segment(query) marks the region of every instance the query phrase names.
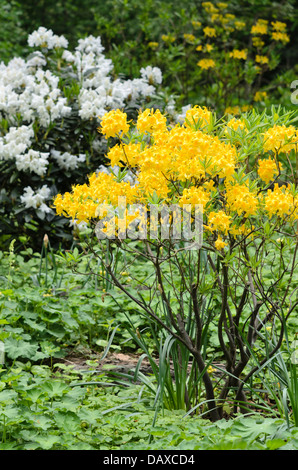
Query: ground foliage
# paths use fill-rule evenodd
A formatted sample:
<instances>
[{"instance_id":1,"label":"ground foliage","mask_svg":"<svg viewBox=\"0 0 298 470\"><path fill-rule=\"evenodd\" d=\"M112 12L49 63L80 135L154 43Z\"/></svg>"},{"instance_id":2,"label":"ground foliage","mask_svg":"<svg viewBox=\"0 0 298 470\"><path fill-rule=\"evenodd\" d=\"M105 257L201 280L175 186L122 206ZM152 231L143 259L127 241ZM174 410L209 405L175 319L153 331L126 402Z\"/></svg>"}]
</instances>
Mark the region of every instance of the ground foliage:
<instances>
[{"instance_id":1,"label":"ground foliage","mask_svg":"<svg viewBox=\"0 0 298 470\"><path fill-rule=\"evenodd\" d=\"M152 325L120 290L112 287L111 280L95 257L85 255L78 243L82 233L72 234L65 221L48 218L32 209L25 211L15 204L27 185L39 185L41 177L30 173L21 173L2 160L1 186L0 317L0 346L4 344L5 358L0 370L0 450L155 450L298 450L297 375L297 314L288 319L285 338L277 356L257 369L246 391L252 407L246 417L234 411L232 401L225 404L223 420L209 422L204 390L199 390L199 406L190 412L173 399L175 368L171 356L166 355L169 340L156 325ZM160 67L163 77L162 86L152 105L176 113L176 105L197 104L215 109L219 116L227 112L235 116L253 106L259 110L271 109L273 122L277 115L271 104L284 106L284 124L288 123L286 109L293 108L290 86L297 72L297 14L294 0L279 3L262 0L223 3L217 2L186 2L154 0L142 3L134 0L98 1L92 0L23 2L0 0L0 20L1 30L0 51L3 69L14 57L30 60L31 49L27 43L28 35L42 26L67 39L72 51L80 39L92 35L100 37L107 57L114 63L112 79L128 80L139 77L141 67ZM59 189L69 189L73 183L83 182L87 172L104 162L105 148L96 153L96 161L89 167L88 153L97 134L97 122L88 119L78 125L78 84L61 67L59 54L47 57L49 67L59 69L59 86L63 96L72 107L71 115L44 129L37 118L34 122L34 149L39 151L59 145L59 150L84 151L88 169L62 172L52 165L45 179L52 187L51 196ZM153 274L149 264L124 260L120 283L133 293L140 279L144 286L139 292L146 303L152 300L145 281ZM212 357L209 372L214 387L222 382L223 358L217 333L217 321L215 316L208 326L208 340L204 352ZM272 35L257 34L259 45L254 45L252 28L259 20L267 21L272 34L272 22L284 22L290 40L272 40ZM10 124L22 124L21 115L2 115L1 140L6 135ZM124 360L124 354L135 359L125 368L111 363L116 356ZM276 268L273 257L265 267L265 277L269 282ZM43 237L46 232L54 243L56 234L59 241L53 249ZM210 60L219 63L222 73L218 75ZM214 307L219 307L221 300L218 291L214 298ZM159 393L161 383L166 384L162 400ZM259 366L260 354L255 354L254 363ZM246 22L244 26L235 27L237 20ZM263 63L256 61L256 53L262 56ZM295 293L297 276L295 272L293 287ZM231 134L236 143L240 135ZM136 112L135 106L130 112L132 118Z\"/></svg>"}]
</instances>

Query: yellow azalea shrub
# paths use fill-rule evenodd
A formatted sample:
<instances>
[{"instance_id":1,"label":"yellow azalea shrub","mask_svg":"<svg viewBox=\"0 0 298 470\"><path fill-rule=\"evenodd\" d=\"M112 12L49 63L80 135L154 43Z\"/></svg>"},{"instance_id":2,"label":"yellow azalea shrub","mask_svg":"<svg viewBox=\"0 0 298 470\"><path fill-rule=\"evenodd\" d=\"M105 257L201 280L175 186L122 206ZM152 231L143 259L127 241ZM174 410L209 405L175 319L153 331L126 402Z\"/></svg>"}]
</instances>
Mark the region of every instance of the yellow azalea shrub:
<instances>
[{"instance_id":1,"label":"yellow azalea shrub","mask_svg":"<svg viewBox=\"0 0 298 470\"><path fill-rule=\"evenodd\" d=\"M210 418L214 421L223 418L223 404L233 393L239 406L249 406L243 386L251 376L246 373L246 366L255 352L262 356L261 365L268 362L267 334L278 335L278 348L282 345L283 331L281 321L286 321L291 313L297 311L298 301L290 300L297 286L294 274L298 266L298 190L298 176L295 119L290 116L280 116L274 109L272 115L258 114L254 110L235 119L228 116L219 120L205 107L195 106L187 111L184 122L173 122L157 109L141 110L135 122L128 122L125 114L120 109L104 115L99 130L110 142L106 156L111 164L110 171L90 175L89 181L82 185L74 185L72 191L56 197L54 203L57 213L95 225L94 236L84 238L84 246L96 245L92 252L101 262L116 288L125 293L146 315L187 349L195 361L204 383ZM122 282L125 263L118 273L112 264L115 252L121 257L127 252L133 254L135 264L140 259L153 264L152 279L133 279L128 286ZM211 380L212 369L207 369L212 360L203 341L203 330L210 321L217 332L224 367L220 389ZM156 297L156 304L140 302L136 292L141 284L152 290L149 298ZM210 308L200 309L206 299L213 301ZM198 219L200 223L199 237L193 235Z\"/></svg>"},{"instance_id":2,"label":"yellow azalea shrub","mask_svg":"<svg viewBox=\"0 0 298 470\"><path fill-rule=\"evenodd\" d=\"M113 110L103 116L99 130L107 138L116 137L118 141L108 150L106 156L112 166L116 165L124 170L128 170L136 177L134 182L126 181L118 175L102 173L92 174L86 184L73 187L72 191L56 197L54 203L57 212L80 222L95 220L98 216L98 206L110 205L116 209L120 197L125 197L128 208L135 203L147 206L153 202L183 205L201 205L203 212L206 241L217 250L223 250L231 240L231 236L235 238L254 232L257 226L273 217L286 218L291 225L298 219L298 197L295 185L289 183L278 185L278 176L286 178L281 158L293 151L297 153L297 132L294 126L266 124L268 129L260 131L258 126L254 132L248 130L249 124L248 120L233 118L215 126L213 114L205 107L195 106L186 112L185 121L181 124L170 123L159 110L147 109L140 111L136 123L128 123L126 114L119 110ZM258 154L252 170L242 156L243 149L253 141L257 143ZM236 140L227 130L243 132ZM133 213L127 219L128 226L134 219Z\"/></svg>"}]
</instances>

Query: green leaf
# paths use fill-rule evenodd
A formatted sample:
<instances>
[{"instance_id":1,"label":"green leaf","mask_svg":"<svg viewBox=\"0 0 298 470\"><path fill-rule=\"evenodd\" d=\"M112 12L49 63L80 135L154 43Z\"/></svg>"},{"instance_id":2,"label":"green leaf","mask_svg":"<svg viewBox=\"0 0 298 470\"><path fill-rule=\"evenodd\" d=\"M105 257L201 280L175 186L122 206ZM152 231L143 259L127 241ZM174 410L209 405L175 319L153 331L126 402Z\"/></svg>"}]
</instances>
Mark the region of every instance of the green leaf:
<instances>
[{"instance_id":1,"label":"green leaf","mask_svg":"<svg viewBox=\"0 0 298 470\"><path fill-rule=\"evenodd\" d=\"M59 412L59 411L55 414L54 418L56 423L59 428L63 429L63 431L71 433L75 433L76 431L81 430L80 423L81 425L81 421L77 414L71 411L63 412Z\"/></svg>"}]
</instances>

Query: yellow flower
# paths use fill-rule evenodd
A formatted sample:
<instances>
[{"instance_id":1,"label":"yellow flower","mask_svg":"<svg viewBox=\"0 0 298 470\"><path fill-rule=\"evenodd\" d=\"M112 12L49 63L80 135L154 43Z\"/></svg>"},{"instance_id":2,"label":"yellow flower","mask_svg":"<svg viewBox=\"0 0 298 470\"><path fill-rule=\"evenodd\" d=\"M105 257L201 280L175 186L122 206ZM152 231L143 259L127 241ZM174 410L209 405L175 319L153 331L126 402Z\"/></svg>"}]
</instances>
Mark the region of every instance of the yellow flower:
<instances>
[{"instance_id":1,"label":"yellow flower","mask_svg":"<svg viewBox=\"0 0 298 470\"><path fill-rule=\"evenodd\" d=\"M205 36L210 37L216 37L216 32L215 28L209 27L208 26L203 29L203 31Z\"/></svg>"},{"instance_id":2,"label":"yellow flower","mask_svg":"<svg viewBox=\"0 0 298 470\"><path fill-rule=\"evenodd\" d=\"M231 216L227 215L223 210L219 210L218 212L214 212L214 211L210 212L208 218L208 223L209 227L213 230L222 232L226 234L227 234L230 226L231 220Z\"/></svg>"},{"instance_id":3,"label":"yellow flower","mask_svg":"<svg viewBox=\"0 0 298 470\"><path fill-rule=\"evenodd\" d=\"M293 219L297 219L297 212L298 200L292 194L290 186L280 186L276 183L273 190L268 189L267 193L264 199L265 205L265 209L268 213L270 218L276 215L281 217L285 216L289 216Z\"/></svg>"},{"instance_id":4,"label":"yellow flower","mask_svg":"<svg viewBox=\"0 0 298 470\"><path fill-rule=\"evenodd\" d=\"M254 35L260 34L258 35L263 35L267 34L268 30L268 21L266 20L261 20L261 19L257 21L257 22L253 27L252 25L251 32Z\"/></svg>"},{"instance_id":5,"label":"yellow flower","mask_svg":"<svg viewBox=\"0 0 298 470\"><path fill-rule=\"evenodd\" d=\"M277 21L275 22L271 22L272 26L275 31L285 32L287 26L286 23L281 22Z\"/></svg>"},{"instance_id":6,"label":"yellow flower","mask_svg":"<svg viewBox=\"0 0 298 470\"><path fill-rule=\"evenodd\" d=\"M255 102L259 102L265 100L267 97L267 93L265 92L257 91L254 96L254 100Z\"/></svg>"},{"instance_id":7,"label":"yellow flower","mask_svg":"<svg viewBox=\"0 0 298 470\"><path fill-rule=\"evenodd\" d=\"M290 126L288 127L284 125L275 125L270 128L263 134L264 140L263 148L265 152L269 151L278 152L289 152L293 149L296 149L297 143L297 132L294 126Z\"/></svg>"},{"instance_id":8,"label":"yellow flower","mask_svg":"<svg viewBox=\"0 0 298 470\"><path fill-rule=\"evenodd\" d=\"M168 34L170 35L166 35L164 33L161 37L161 39L165 42L171 43L175 41L176 37L172 35Z\"/></svg>"},{"instance_id":9,"label":"yellow flower","mask_svg":"<svg viewBox=\"0 0 298 470\"><path fill-rule=\"evenodd\" d=\"M246 125L244 121L240 119L236 119L234 116L233 118L229 120L225 129L225 134L230 135L231 135L230 129L231 129L235 132L239 132L238 133L243 131L247 132L247 130ZM233 137L235 136L232 133Z\"/></svg>"},{"instance_id":10,"label":"yellow flower","mask_svg":"<svg viewBox=\"0 0 298 470\"><path fill-rule=\"evenodd\" d=\"M183 36L186 41L192 43L194 43L196 39L194 35L192 34L184 34Z\"/></svg>"},{"instance_id":11,"label":"yellow flower","mask_svg":"<svg viewBox=\"0 0 298 470\"><path fill-rule=\"evenodd\" d=\"M220 251L221 250L225 248L226 245L227 247L227 243L223 241L221 237L219 236L215 242L214 244L216 249Z\"/></svg>"},{"instance_id":12,"label":"yellow flower","mask_svg":"<svg viewBox=\"0 0 298 470\"><path fill-rule=\"evenodd\" d=\"M113 110L105 114L101 119L101 128L98 128L99 132L105 135L106 138L112 137L116 137L118 135L122 132L125 134L129 131L129 125L127 122L127 114L122 112L118 109L119 110Z\"/></svg>"},{"instance_id":13,"label":"yellow flower","mask_svg":"<svg viewBox=\"0 0 298 470\"><path fill-rule=\"evenodd\" d=\"M201 107L196 105L186 112L185 120L184 125L187 127L191 126L197 122L202 119L203 120L203 124L209 124L212 116L212 113L205 107Z\"/></svg>"},{"instance_id":14,"label":"yellow flower","mask_svg":"<svg viewBox=\"0 0 298 470\"><path fill-rule=\"evenodd\" d=\"M159 109L154 110L152 109L147 109L144 111L139 113L137 120L137 129L142 133L147 132L151 133L158 132L165 132L167 128L166 121L166 116L162 115Z\"/></svg>"},{"instance_id":15,"label":"yellow flower","mask_svg":"<svg viewBox=\"0 0 298 470\"><path fill-rule=\"evenodd\" d=\"M241 106L241 111L245 113L245 112L249 111L252 107L251 105L245 105Z\"/></svg>"},{"instance_id":16,"label":"yellow flower","mask_svg":"<svg viewBox=\"0 0 298 470\"><path fill-rule=\"evenodd\" d=\"M204 70L209 70L207 69L212 68L216 67L216 65L213 59L201 59L197 64L198 66Z\"/></svg>"},{"instance_id":17,"label":"yellow flower","mask_svg":"<svg viewBox=\"0 0 298 470\"><path fill-rule=\"evenodd\" d=\"M191 22L193 27L196 29L197 29L202 25L200 21L196 21L194 20Z\"/></svg>"},{"instance_id":18,"label":"yellow flower","mask_svg":"<svg viewBox=\"0 0 298 470\"><path fill-rule=\"evenodd\" d=\"M231 211L234 211L240 216L244 214L246 217L251 216L256 214L258 207L258 200L256 195L250 191L249 187L245 184L226 182L226 199L228 207Z\"/></svg>"},{"instance_id":19,"label":"yellow flower","mask_svg":"<svg viewBox=\"0 0 298 470\"><path fill-rule=\"evenodd\" d=\"M206 12L211 13L216 13L218 10L213 4L212 2L204 2L203 1L202 6L205 10Z\"/></svg>"},{"instance_id":20,"label":"yellow flower","mask_svg":"<svg viewBox=\"0 0 298 470\"><path fill-rule=\"evenodd\" d=\"M157 48L159 44L156 42L152 42L154 41L148 43L148 47L150 47L152 49L157 49Z\"/></svg>"},{"instance_id":21,"label":"yellow flower","mask_svg":"<svg viewBox=\"0 0 298 470\"><path fill-rule=\"evenodd\" d=\"M121 167L126 166L134 167L138 165L139 161L140 154L141 148L141 143L134 144L136 143L130 143L128 144L116 145L110 149L106 156L110 161L112 167L116 165Z\"/></svg>"},{"instance_id":22,"label":"yellow flower","mask_svg":"<svg viewBox=\"0 0 298 470\"><path fill-rule=\"evenodd\" d=\"M197 51L202 51L203 47L202 45L198 45L196 48Z\"/></svg>"},{"instance_id":23,"label":"yellow flower","mask_svg":"<svg viewBox=\"0 0 298 470\"><path fill-rule=\"evenodd\" d=\"M241 59L246 60L247 58L247 50L236 50L236 49L231 52L230 53L230 57L237 59Z\"/></svg>"},{"instance_id":24,"label":"yellow flower","mask_svg":"<svg viewBox=\"0 0 298 470\"><path fill-rule=\"evenodd\" d=\"M219 9L226 9L228 6L228 4L223 2L220 2L216 4ZM235 15L230 15L233 16Z\"/></svg>"},{"instance_id":25,"label":"yellow flower","mask_svg":"<svg viewBox=\"0 0 298 470\"><path fill-rule=\"evenodd\" d=\"M256 59L255 59L257 63L264 64L268 64L269 62L269 58L266 56L256 55Z\"/></svg>"},{"instance_id":26,"label":"yellow flower","mask_svg":"<svg viewBox=\"0 0 298 470\"><path fill-rule=\"evenodd\" d=\"M241 21L235 21L235 28L238 30L243 30L241 29L245 28L246 24L245 26L245 22Z\"/></svg>"},{"instance_id":27,"label":"yellow flower","mask_svg":"<svg viewBox=\"0 0 298 470\"><path fill-rule=\"evenodd\" d=\"M210 375L211 374L217 370L210 365L209 367L208 365L207 371Z\"/></svg>"},{"instance_id":28,"label":"yellow flower","mask_svg":"<svg viewBox=\"0 0 298 470\"><path fill-rule=\"evenodd\" d=\"M274 160L270 157L268 159L260 160L259 159L258 166L259 164L258 170L258 174L263 181L267 184L272 180L273 180L274 176L278 174L278 169L276 164ZM280 169L282 169L282 165L280 163Z\"/></svg>"},{"instance_id":29,"label":"yellow flower","mask_svg":"<svg viewBox=\"0 0 298 470\"><path fill-rule=\"evenodd\" d=\"M265 44L265 43L261 38L257 36L253 36L252 39L253 46L259 48L264 46Z\"/></svg>"},{"instance_id":30,"label":"yellow flower","mask_svg":"<svg viewBox=\"0 0 298 470\"><path fill-rule=\"evenodd\" d=\"M272 32L272 39L276 41L279 41L284 43L288 43L290 40L289 36L287 34L282 32L276 31L277 32Z\"/></svg>"},{"instance_id":31,"label":"yellow flower","mask_svg":"<svg viewBox=\"0 0 298 470\"><path fill-rule=\"evenodd\" d=\"M225 114L227 114L236 115L240 113L240 109L239 106L230 106L225 109Z\"/></svg>"},{"instance_id":32,"label":"yellow flower","mask_svg":"<svg viewBox=\"0 0 298 470\"><path fill-rule=\"evenodd\" d=\"M196 204L200 205L201 204L204 209L210 200L210 192L206 192L203 187L199 187L197 188L192 186L191 188L185 188L182 195L179 200L179 205L181 206L190 204L191 205L196 205Z\"/></svg>"}]
</instances>

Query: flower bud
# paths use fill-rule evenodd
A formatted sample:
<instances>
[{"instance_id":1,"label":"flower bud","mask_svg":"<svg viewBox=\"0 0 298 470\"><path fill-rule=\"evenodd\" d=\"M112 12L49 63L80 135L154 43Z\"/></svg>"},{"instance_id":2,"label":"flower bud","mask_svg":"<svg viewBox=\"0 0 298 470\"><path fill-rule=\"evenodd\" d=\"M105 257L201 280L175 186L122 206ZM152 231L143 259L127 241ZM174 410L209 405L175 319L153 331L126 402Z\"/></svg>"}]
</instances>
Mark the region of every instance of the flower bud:
<instances>
[{"instance_id":1,"label":"flower bud","mask_svg":"<svg viewBox=\"0 0 298 470\"><path fill-rule=\"evenodd\" d=\"M43 240L43 242L46 249L48 247L49 239L47 234L45 234Z\"/></svg>"}]
</instances>

